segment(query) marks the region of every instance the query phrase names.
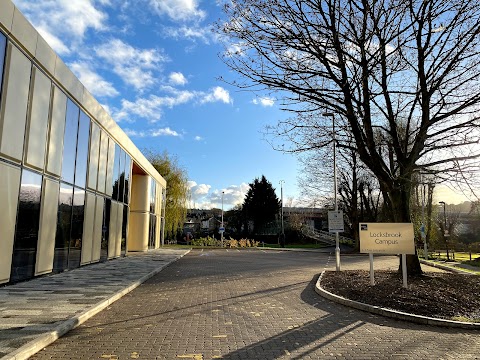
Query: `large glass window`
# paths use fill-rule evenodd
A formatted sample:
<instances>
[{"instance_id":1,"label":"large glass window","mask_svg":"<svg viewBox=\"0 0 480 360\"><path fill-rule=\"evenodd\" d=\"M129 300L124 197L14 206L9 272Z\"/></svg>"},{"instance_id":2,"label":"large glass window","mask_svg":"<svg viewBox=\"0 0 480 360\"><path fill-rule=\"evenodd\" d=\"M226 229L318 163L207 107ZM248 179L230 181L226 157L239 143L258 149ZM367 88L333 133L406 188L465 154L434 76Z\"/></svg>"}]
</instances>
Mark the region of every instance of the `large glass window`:
<instances>
[{"instance_id":1,"label":"large glass window","mask_svg":"<svg viewBox=\"0 0 480 360\"><path fill-rule=\"evenodd\" d=\"M112 185L113 183L112 198L112 199L118 201L119 197L119 189L124 187L120 185L120 157L121 149L119 145L115 143L115 150L114 161Z\"/></svg>"},{"instance_id":2,"label":"large glass window","mask_svg":"<svg viewBox=\"0 0 480 360\"><path fill-rule=\"evenodd\" d=\"M132 164L130 156L126 154L125 163L125 180L124 199L124 203L127 204L129 203L129 196L130 184L131 168L131 164Z\"/></svg>"},{"instance_id":3,"label":"large glass window","mask_svg":"<svg viewBox=\"0 0 480 360\"><path fill-rule=\"evenodd\" d=\"M42 177L41 175L24 169L22 170L21 185L19 196L17 221L14 244L12 263L12 268L10 281L15 282L28 279L34 277L39 226Z\"/></svg>"},{"instance_id":4,"label":"large glass window","mask_svg":"<svg viewBox=\"0 0 480 360\"><path fill-rule=\"evenodd\" d=\"M89 147L90 118L83 112L80 112L79 124L78 129L78 137L76 158L75 173L75 185L85 189L86 183L87 167L87 163Z\"/></svg>"},{"instance_id":5,"label":"large glass window","mask_svg":"<svg viewBox=\"0 0 480 360\"><path fill-rule=\"evenodd\" d=\"M103 262L108 260L108 251L109 229L110 220L111 204L111 199L105 199L105 203L103 217L102 231L101 244L101 248L100 261Z\"/></svg>"},{"instance_id":6,"label":"large glass window","mask_svg":"<svg viewBox=\"0 0 480 360\"><path fill-rule=\"evenodd\" d=\"M155 197L156 191L156 183L154 179L152 178L150 178L151 185L150 188L151 191L150 196L150 213L155 213L156 195Z\"/></svg>"},{"instance_id":7,"label":"large glass window","mask_svg":"<svg viewBox=\"0 0 480 360\"><path fill-rule=\"evenodd\" d=\"M66 182L73 184L74 182L76 150L77 138L78 123L79 113L79 109L69 98L67 102L67 107L65 128L63 145L62 168L62 172L61 179Z\"/></svg>"},{"instance_id":8,"label":"large glass window","mask_svg":"<svg viewBox=\"0 0 480 360\"><path fill-rule=\"evenodd\" d=\"M125 182L125 158L126 152L122 149L121 148L120 155L120 161L119 182L119 188L118 201L122 203L124 202Z\"/></svg>"},{"instance_id":9,"label":"large glass window","mask_svg":"<svg viewBox=\"0 0 480 360\"><path fill-rule=\"evenodd\" d=\"M149 229L149 240L148 244L150 249L154 249L155 248L156 232L156 215L152 214L150 214Z\"/></svg>"},{"instance_id":10,"label":"large glass window","mask_svg":"<svg viewBox=\"0 0 480 360\"><path fill-rule=\"evenodd\" d=\"M80 266L81 258L81 251L83 234L83 230L85 207L85 191L82 189L75 188L73 197L72 220L70 241L69 245L68 262L68 268L71 269L76 268Z\"/></svg>"},{"instance_id":11,"label":"large glass window","mask_svg":"<svg viewBox=\"0 0 480 360\"><path fill-rule=\"evenodd\" d=\"M59 272L68 268L68 251L70 238L72 214L73 192L73 187L65 184L60 184L59 203L58 211L57 228L55 243L54 265L53 272Z\"/></svg>"},{"instance_id":12,"label":"large glass window","mask_svg":"<svg viewBox=\"0 0 480 360\"><path fill-rule=\"evenodd\" d=\"M2 34L0 32L0 95L1 93L2 86L4 63L5 57L6 41L6 37Z\"/></svg>"},{"instance_id":13,"label":"large glass window","mask_svg":"<svg viewBox=\"0 0 480 360\"><path fill-rule=\"evenodd\" d=\"M121 250L122 255L124 255L126 251L127 239L127 231L129 212L129 207L127 206L123 206L123 211L122 230Z\"/></svg>"}]
</instances>

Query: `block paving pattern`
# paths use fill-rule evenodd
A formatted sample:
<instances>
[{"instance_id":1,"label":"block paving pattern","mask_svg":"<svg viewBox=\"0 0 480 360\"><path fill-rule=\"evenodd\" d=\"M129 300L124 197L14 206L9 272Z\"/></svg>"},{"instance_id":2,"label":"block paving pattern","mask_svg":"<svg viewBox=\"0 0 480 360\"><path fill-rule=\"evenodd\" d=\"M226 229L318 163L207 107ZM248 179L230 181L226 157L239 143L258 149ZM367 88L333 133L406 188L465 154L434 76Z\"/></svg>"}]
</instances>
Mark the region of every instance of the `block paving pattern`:
<instances>
[{"instance_id":1,"label":"block paving pattern","mask_svg":"<svg viewBox=\"0 0 480 360\"><path fill-rule=\"evenodd\" d=\"M185 254L186 250L158 250L143 254L136 254L102 263L85 266L71 271L39 278L13 285L4 286L0 288L0 359L44 333L54 330L56 326L102 301L108 299L113 295L131 285L147 274L166 266Z\"/></svg>"},{"instance_id":2,"label":"block paving pattern","mask_svg":"<svg viewBox=\"0 0 480 360\"><path fill-rule=\"evenodd\" d=\"M36 360L49 359L281 359L480 359L480 333L473 331L426 326L390 319L338 305L320 297L314 291L315 282L322 269L335 267L335 258L327 253L248 250L194 250L83 324L31 358ZM368 258L356 256L344 256L341 262L346 268L364 266ZM376 259L376 268L396 267L399 261L394 256Z\"/></svg>"}]
</instances>

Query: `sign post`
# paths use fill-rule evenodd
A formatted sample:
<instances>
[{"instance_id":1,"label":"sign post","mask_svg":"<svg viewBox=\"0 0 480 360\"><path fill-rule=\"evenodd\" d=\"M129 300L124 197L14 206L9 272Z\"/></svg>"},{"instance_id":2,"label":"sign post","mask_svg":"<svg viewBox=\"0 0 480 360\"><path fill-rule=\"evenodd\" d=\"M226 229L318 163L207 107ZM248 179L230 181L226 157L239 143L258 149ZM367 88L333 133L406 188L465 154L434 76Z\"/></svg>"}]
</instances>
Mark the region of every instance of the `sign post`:
<instances>
[{"instance_id":1,"label":"sign post","mask_svg":"<svg viewBox=\"0 0 480 360\"><path fill-rule=\"evenodd\" d=\"M336 243L335 253L336 255L336 271L339 272L340 270L340 257L339 236L339 232L344 232L344 226L343 211L336 209L333 211L328 211L328 218L329 232L335 233Z\"/></svg>"},{"instance_id":2,"label":"sign post","mask_svg":"<svg viewBox=\"0 0 480 360\"><path fill-rule=\"evenodd\" d=\"M371 283L374 283L373 272L373 253L383 254L402 255L403 286L407 289L407 277L406 254L415 254L414 232L412 223L359 223L360 243L360 252L370 254L370 259Z\"/></svg>"},{"instance_id":3,"label":"sign post","mask_svg":"<svg viewBox=\"0 0 480 360\"><path fill-rule=\"evenodd\" d=\"M370 283L373 287L375 285L374 274L374 262L373 253L369 253L370 267Z\"/></svg>"},{"instance_id":4,"label":"sign post","mask_svg":"<svg viewBox=\"0 0 480 360\"><path fill-rule=\"evenodd\" d=\"M408 288L407 279L407 275L406 258L406 254L402 254L402 268L403 282L403 286L404 288Z\"/></svg>"}]
</instances>

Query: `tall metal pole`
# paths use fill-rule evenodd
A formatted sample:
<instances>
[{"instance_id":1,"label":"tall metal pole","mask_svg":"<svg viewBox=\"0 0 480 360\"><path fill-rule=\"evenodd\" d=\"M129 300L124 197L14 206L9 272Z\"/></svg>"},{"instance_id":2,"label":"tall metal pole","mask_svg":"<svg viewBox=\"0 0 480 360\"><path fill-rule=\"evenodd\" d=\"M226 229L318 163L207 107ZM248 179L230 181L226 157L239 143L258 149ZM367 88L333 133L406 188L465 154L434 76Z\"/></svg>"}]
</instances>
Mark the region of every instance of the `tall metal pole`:
<instances>
[{"instance_id":1,"label":"tall metal pole","mask_svg":"<svg viewBox=\"0 0 480 360\"><path fill-rule=\"evenodd\" d=\"M337 185L337 178L336 155L336 143L335 122L334 113L324 113L323 116L329 116L332 118L333 142L333 156L334 178L334 205L336 213L338 211L337 190L338 192ZM339 237L339 231L335 232L336 244L335 252L336 262L336 271L339 272L340 270L340 256Z\"/></svg>"},{"instance_id":2,"label":"tall metal pole","mask_svg":"<svg viewBox=\"0 0 480 360\"><path fill-rule=\"evenodd\" d=\"M224 217L223 219L224 213L223 207L224 199L224 191L222 191L222 204L221 221L221 226L222 230L224 227ZM221 245L223 249L223 230L220 232L221 234Z\"/></svg>"},{"instance_id":3,"label":"tall metal pole","mask_svg":"<svg viewBox=\"0 0 480 360\"><path fill-rule=\"evenodd\" d=\"M422 188L422 215L421 236L424 243L424 256L425 260L428 260L428 247L426 238L425 217L425 189L425 185L423 182L423 174L420 174L420 180Z\"/></svg>"},{"instance_id":4,"label":"tall metal pole","mask_svg":"<svg viewBox=\"0 0 480 360\"><path fill-rule=\"evenodd\" d=\"M280 180L281 190L281 232L283 238L284 236L284 217L283 200L283 186L284 180Z\"/></svg>"},{"instance_id":5,"label":"tall metal pole","mask_svg":"<svg viewBox=\"0 0 480 360\"><path fill-rule=\"evenodd\" d=\"M438 202L443 205L444 219L444 237L446 244L446 250L447 260L449 260L449 250L447 238L449 235L447 228L446 208L446 203L443 201Z\"/></svg>"}]
</instances>

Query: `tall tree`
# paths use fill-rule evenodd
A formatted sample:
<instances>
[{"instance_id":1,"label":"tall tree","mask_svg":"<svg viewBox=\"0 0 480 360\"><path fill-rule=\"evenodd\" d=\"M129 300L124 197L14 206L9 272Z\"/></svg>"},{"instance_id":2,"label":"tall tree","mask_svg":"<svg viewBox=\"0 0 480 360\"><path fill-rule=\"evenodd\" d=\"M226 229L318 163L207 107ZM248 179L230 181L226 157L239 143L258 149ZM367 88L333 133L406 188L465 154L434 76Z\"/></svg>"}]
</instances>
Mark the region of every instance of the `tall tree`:
<instances>
[{"instance_id":1,"label":"tall tree","mask_svg":"<svg viewBox=\"0 0 480 360\"><path fill-rule=\"evenodd\" d=\"M275 190L270 182L262 175L261 179L257 178L250 184L243 203L243 210L246 221L253 221L254 231L258 231L265 227L268 224L275 220L279 212L281 206L280 202L275 193Z\"/></svg>"},{"instance_id":2,"label":"tall tree","mask_svg":"<svg viewBox=\"0 0 480 360\"><path fill-rule=\"evenodd\" d=\"M479 56L480 46L480 2L467 0L390 0L376 1L354 0L231 0L224 7L229 21L219 25L219 30L235 43L224 53L223 61L246 80L235 85L277 91L287 109L299 112L299 117L279 123L276 134L292 140L293 152L325 146L333 136L327 127L332 118L322 119L321 113L334 113L336 125L336 139L338 146L353 149L378 180L388 214L393 222L410 222L410 201L413 173L419 170L436 174L437 178L452 178L462 172L461 179L468 170L478 169L479 148L474 146L479 142L480 66ZM417 256L406 256L409 273L422 273Z\"/></svg>"},{"instance_id":3,"label":"tall tree","mask_svg":"<svg viewBox=\"0 0 480 360\"><path fill-rule=\"evenodd\" d=\"M225 222L227 225L228 232L233 235L231 236L237 237L242 235L242 228L244 224L243 210L241 204L237 204L231 209L225 212L224 217Z\"/></svg>"},{"instance_id":4,"label":"tall tree","mask_svg":"<svg viewBox=\"0 0 480 360\"><path fill-rule=\"evenodd\" d=\"M182 228L186 218L187 210L187 204L190 195L186 170L180 167L177 159L166 152L161 154L151 150L145 151L147 159L166 181L167 185L166 190L165 219L165 238L172 239L176 237L178 230Z\"/></svg>"}]
</instances>

